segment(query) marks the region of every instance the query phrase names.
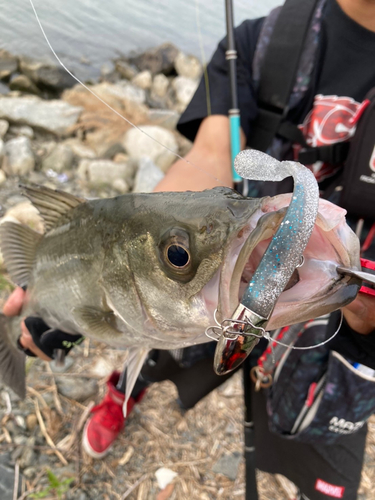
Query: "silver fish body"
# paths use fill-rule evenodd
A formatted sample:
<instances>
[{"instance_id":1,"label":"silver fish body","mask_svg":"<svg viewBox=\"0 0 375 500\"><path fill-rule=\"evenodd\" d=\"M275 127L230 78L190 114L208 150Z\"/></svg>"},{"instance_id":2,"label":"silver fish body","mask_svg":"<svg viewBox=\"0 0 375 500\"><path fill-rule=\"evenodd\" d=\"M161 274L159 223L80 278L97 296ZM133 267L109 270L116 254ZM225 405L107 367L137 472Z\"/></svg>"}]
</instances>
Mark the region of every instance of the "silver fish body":
<instances>
[{"instance_id":1,"label":"silver fish body","mask_svg":"<svg viewBox=\"0 0 375 500\"><path fill-rule=\"evenodd\" d=\"M208 341L204 331L213 322L216 308L221 318L229 317L237 306L269 243L280 224L290 201L290 195L281 195L274 198L248 199L227 188L218 188L202 192L137 194L124 195L112 199L87 201L42 187L27 187L25 193L39 210L45 221L46 231L43 236L19 224L5 222L0 225L0 244L5 263L14 282L20 285L27 285L27 304L24 313L39 316L50 326L71 333L79 333L113 346L129 348L133 354L134 374L138 372L147 352L153 348L174 349ZM337 266L359 269L359 249L358 240L345 222L345 211L327 202L321 201L317 220L304 253L304 265L297 270L277 303L268 325L273 328L310 319L338 308L353 300L359 288L359 280L336 272ZM0 338L0 352L4 347Z\"/></svg>"}]
</instances>

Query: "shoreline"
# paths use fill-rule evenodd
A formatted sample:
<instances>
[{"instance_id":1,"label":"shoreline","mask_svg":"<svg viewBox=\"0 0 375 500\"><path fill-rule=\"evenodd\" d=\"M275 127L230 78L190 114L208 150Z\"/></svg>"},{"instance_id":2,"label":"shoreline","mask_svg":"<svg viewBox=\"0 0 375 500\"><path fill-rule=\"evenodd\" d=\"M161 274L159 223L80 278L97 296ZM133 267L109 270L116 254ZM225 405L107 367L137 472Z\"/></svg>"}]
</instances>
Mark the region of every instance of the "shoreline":
<instances>
[{"instance_id":1,"label":"shoreline","mask_svg":"<svg viewBox=\"0 0 375 500\"><path fill-rule=\"evenodd\" d=\"M202 72L202 66L197 57L183 53L170 43L166 43L138 54L119 58L103 66L101 76L97 82L87 82L88 87L112 108L170 149L172 153L132 127L104 105L61 68L22 56L16 57L4 50L0 50L0 83L10 90L0 97L0 217L21 203L18 186L20 182L43 184L88 197L109 197L130 192L151 192L177 158L173 153L184 156L192 144L175 130L177 121L197 88Z\"/></svg>"}]
</instances>

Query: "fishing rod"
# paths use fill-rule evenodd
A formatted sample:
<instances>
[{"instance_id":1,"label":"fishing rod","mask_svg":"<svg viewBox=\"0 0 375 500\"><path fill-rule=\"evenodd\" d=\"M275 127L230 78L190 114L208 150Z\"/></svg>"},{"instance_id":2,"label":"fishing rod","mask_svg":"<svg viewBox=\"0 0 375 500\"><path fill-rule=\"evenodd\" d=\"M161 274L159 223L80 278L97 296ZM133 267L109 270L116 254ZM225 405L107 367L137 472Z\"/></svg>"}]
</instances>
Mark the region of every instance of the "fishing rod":
<instances>
[{"instance_id":1,"label":"fishing rod","mask_svg":"<svg viewBox=\"0 0 375 500\"><path fill-rule=\"evenodd\" d=\"M231 157L232 176L235 190L245 195L244 190L245 186L244 181L235 170L234 165L235 158L241 150L240 133L240 112L238 103L237 82L237 53L235 44L233 14L233 5L232 0L225 0L227 36L227 42L226 59L229 65L229 70L231 101L231 107L228 112L230 124L230 135ZM244 420L244 444L246 496L246 500L258 500L258 496L256 479L255 456L255 440L251 392L250 367L250 360L248 356L245 361L243 370L245 411Z\"/></svg>"},{"instance_id":2,"label":"fishing rod","mask_svg":"<svg viewBox=\"0 0 375 500\"><path fill-rule=\"evenodd\" d=\"M237 83L237 53L235 44L233 14L233 5L232 0L225 0L227 39L227 49L225 55L229 65L230 92L231 100L231 106L228 112L230 124L230 134L231 156L232 175L234 186L237 191L242 192L244 185L244 181L239 175L234 168L234 159L241 150L240 135L240 112L238 104Z\"/></svg>"}]
</instances>

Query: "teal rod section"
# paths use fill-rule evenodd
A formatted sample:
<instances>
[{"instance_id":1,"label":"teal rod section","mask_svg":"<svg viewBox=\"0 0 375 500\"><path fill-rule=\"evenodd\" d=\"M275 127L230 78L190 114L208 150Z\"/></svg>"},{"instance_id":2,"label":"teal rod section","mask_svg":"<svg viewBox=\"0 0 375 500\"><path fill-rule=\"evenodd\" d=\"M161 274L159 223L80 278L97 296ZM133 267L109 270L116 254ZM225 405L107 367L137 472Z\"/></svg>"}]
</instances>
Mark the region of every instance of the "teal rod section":
<instances>
[{"instance_id":1,"label":"teal rod section","mask_svg":"<svg viewBox=\"0 0 375 500\"><path fill-rule=\"evenodd\" d=\"M233 182L240 182L243 180L236 171L234 167L234 162L235 158L241 149L240 142L240 118L239 114L237 115L233 115L229 116L230 122L230 129L231 149L232 171Z\"/></svg>"}]
</instances>

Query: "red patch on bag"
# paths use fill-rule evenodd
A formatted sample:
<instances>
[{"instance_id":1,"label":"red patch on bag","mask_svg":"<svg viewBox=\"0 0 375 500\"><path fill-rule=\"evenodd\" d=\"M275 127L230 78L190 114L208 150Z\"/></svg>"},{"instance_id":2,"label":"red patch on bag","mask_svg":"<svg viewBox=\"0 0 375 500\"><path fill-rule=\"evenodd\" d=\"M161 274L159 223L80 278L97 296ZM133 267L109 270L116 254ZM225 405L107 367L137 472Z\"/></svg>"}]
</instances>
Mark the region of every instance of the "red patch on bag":
<instances>
[{"instance_id":1,"label":"red patch on bag","mask_svg":"<svg viewBox=\"0 0 375 500\"><path fill-rule=\"evenodd\" d=\"M333 485L324 481L318 478L315 484L315 489L320 492L328 496L335 498L343 498L345 487Z\"/></svg>"}]
</instances>

